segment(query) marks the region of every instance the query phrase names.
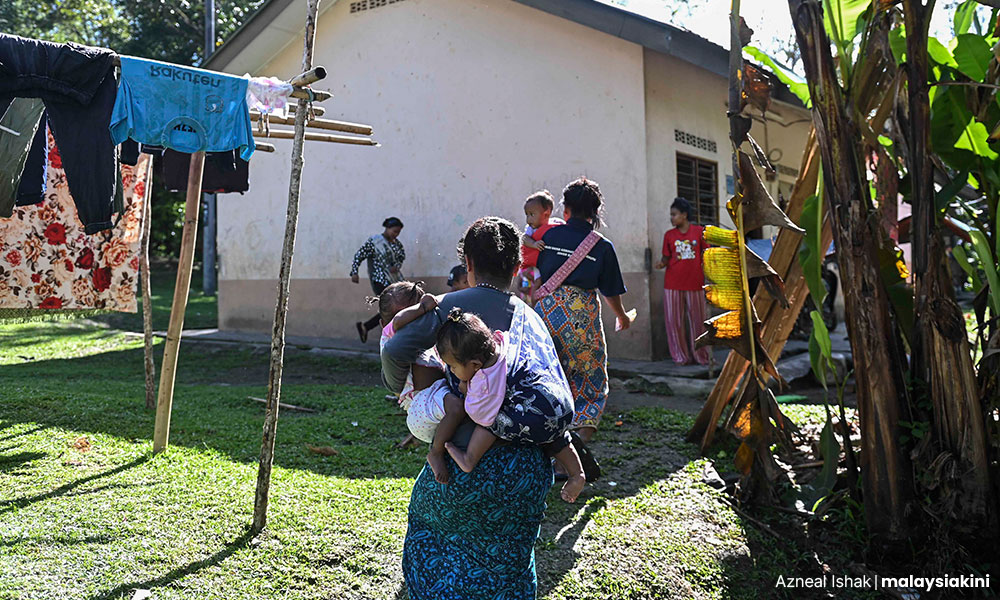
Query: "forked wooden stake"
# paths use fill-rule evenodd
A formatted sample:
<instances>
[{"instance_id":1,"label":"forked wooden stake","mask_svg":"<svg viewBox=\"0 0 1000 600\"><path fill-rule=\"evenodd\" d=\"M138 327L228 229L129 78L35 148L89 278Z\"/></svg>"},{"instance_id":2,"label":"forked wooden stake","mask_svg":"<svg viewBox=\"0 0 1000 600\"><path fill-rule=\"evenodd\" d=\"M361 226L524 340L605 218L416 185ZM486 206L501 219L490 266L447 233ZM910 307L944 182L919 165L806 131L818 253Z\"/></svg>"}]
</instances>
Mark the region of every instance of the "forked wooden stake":
<instances>
[{"instance_id":1,"label":"forked wooden stake","mask_svg":"<svg viewBox=\"0 0 1000 600\"><path fill-rule=\"evenodd\" d=\"M185 213L178 270L164 352L160 378L154 434L153 452L158 453L167 448L178 352L190 286L199 214L205 152L201 150L191 155L185 206Z\"/></svg>"},{"instance_id":2,"label":"forked wooden stake","mask_svg":"<svg viewBox=\"0 0 1000 600\"><path fill-rule=\"evenodd\" d=\"M295 125L285 232L279 276L278 294L273 325L267 402L256 489L252 531L255 535L265 528L267 521L267 510L281 387L286 320L288 304L290 272L296 233L303 161L303 150L307 113L307 100L300 98L297 106ZM319 0L308 0L302 68L302 72L308 72L312 67L317 15Z\"/></svg>"}]
</instances>

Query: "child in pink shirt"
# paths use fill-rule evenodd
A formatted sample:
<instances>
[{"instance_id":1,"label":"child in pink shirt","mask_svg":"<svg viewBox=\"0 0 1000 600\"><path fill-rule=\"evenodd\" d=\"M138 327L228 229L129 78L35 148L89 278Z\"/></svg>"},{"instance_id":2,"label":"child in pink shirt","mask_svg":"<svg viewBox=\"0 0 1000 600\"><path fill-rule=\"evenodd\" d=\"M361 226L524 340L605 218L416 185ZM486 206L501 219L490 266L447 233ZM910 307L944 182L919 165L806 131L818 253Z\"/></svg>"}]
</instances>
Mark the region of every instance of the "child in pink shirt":
<instances>
[{"instance_id":1,"label":"child in pink shirt","mask_svg":"<svg viewBox=\"0 0 1000 600\"><path fill-rule=\"evenodd\" d=\"M438 331L436 347L441 358L450 368L453 375L461 382L460 389L465 395L465 411L478 425L472 435L467 450L463 451L449 441L443 445L462 471L471 472L484 455L501 436L510 441L530 442L545 448L563 433L560 429L546 427L518 412L525 407L508 400L508 341L505 333L490 330L477 315L454 308ZM570 503L574 502L586 483L582 465L576 450L571 444L554 453L553 458L570 474L561 491L562 500Z\"/></svg>"}]
</instances>

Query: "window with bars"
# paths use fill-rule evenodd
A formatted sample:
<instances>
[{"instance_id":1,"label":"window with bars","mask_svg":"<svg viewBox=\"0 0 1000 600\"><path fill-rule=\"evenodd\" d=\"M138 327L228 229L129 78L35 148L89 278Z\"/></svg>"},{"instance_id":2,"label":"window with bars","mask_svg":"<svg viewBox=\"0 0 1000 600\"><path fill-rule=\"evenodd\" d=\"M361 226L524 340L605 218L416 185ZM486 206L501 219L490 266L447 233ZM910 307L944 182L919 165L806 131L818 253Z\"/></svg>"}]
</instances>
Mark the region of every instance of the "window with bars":
<instances>
[{"instance_id":1,"label":"window with bars","mask_svg":"<svg viewBox=\"0 0 1000 600\"><path fill-rule=\"evenodd\" d=\"M691 204L693 214L689 215L691 221L699 225L718 224L719 220L718 183L718 174L717 163L678 153L677 158L677 195L686 198Z\"/></svg>"}]
</instances>

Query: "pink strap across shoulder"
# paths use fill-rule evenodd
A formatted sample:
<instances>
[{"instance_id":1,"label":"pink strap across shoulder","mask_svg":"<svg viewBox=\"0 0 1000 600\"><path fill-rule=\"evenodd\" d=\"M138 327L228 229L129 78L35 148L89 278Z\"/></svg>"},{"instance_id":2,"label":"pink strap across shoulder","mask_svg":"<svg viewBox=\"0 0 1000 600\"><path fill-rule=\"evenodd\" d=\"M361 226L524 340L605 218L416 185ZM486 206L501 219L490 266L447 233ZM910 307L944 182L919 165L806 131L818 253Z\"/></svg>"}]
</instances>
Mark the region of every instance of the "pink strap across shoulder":
<instances>
[{"instance_id":1,"label":"pink strap across shoulder","mask_svg":"<svg viewBox=\"0 0 1000 600\"><path fill-rule=\"evenodd\" d=\"M550 294L562 284L565 280L582 262L586 256L596 245L600 240L602 236L595 231L591 231L584 239L573 253L535 293L533 299L537 301Z\"/></svg>"}]
</instances>

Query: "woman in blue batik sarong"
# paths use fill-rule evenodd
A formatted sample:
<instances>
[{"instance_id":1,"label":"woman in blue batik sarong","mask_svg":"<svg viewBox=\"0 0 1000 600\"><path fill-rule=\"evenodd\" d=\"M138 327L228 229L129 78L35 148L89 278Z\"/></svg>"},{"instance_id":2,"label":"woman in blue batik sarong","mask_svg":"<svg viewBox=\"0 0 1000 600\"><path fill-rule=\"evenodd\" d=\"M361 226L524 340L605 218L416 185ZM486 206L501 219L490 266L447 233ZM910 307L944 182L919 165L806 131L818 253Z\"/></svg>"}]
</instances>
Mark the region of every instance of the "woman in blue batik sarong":
<instances>
[{"instance_id":1,"label":"woman in blue batik sarong","mask_svg":"<svg viewBox=\"0 0 1000 600\"><path fill-rule=\"evenodd\" d=\"M428 464L416 480L410 500L408 528L403 551L403 573L411 600L534 600L537 586L534 558L534 547L546 505L544 501L553 482L551 463L538 446L498 440L483 456L475 470L464 473L447 455L448 484L437 483ZM468 227L461 249L469 272L470 288L444 295L436 312L418 318L388 341L382 352L383 378L390 391L398 392L405 383L410 363L420 352L434 345L443 316L455 307L477 314L492 331L510 332L520 302L507 291L520 262L520 231L506 219L486 216ZM464 448L476 425L472 420L466 420L450 441ZM548 384L525 377L520 385L542 389ZM551 338L545 336L538 343L554 354ZM450 377L453 392L458 392L456 378Z\"/></svg>"}]
</instances>

